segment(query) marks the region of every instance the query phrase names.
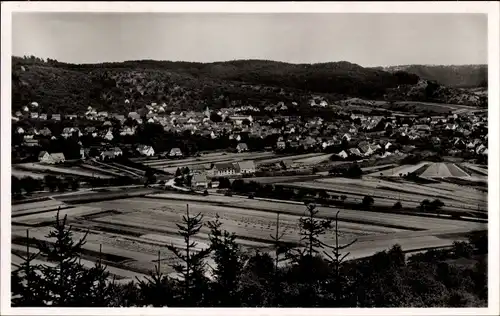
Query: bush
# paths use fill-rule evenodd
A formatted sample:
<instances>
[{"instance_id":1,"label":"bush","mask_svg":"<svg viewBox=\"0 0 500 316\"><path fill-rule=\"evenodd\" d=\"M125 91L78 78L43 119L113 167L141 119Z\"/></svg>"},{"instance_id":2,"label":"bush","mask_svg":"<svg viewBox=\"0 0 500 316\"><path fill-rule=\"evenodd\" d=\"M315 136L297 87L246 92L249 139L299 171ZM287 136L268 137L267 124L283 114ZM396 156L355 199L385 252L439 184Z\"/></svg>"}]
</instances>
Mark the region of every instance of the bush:
<instances>
[{"instance_id":1,"label":"bush","mask_svg":"<svg viewBox=\"0 0 500 316\"><path fill-rule=\"evenodd\" d=\"M401 202L397 201L399 202L397 202L393 205L393 209L399 210L402 209L402 205Z\"/></svg>"},{"instance_id":2,"label":"bush","mask_svg":"<svg viewBox=\"0 0 500 316\"><path fill-rule=\"evenodd\" d=\"M363 200L362 201L362 206L366 209L370 209L373 204L374 204L374 200L373 197L369 196L364 196Z\"/></svg>"},{"instance_id":3,"label":"bush","mask_svg":"<svg viewBox=\"0 0 500 316\"><path fill-rule=\"evenodd\" d=\"M204 190L203 194L204 196L208 196L209 194L207 190Z\"/></svg>"}]
</instances>

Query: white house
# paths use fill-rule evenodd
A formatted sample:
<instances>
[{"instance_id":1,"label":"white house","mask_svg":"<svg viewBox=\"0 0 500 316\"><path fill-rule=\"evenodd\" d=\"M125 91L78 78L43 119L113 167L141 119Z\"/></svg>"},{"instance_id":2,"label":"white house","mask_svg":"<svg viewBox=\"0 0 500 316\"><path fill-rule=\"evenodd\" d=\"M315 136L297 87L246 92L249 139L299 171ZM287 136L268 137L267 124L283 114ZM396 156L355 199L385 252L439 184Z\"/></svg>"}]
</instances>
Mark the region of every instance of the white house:
<instances>
[{"instance_id":1,"label":"white house","mask_svg":"<svg viewBox=\"0 0 500 316\"><path fill-rule=\"evenodd\" d=\"M179 149L181 148L172 148L169 152L168 156L169 155L171 157L182 157L183 155L181 150Z\"/></svg>"},{"instance_id":2,"label":"white house","mask_svg":"<svg viewBox=\"0 0 500 316\"><path fill-rule=\"evenodd\" d=\"M213 170L213 175L214 177L221 176L226 176L235 175L239 174L239 168L237 164L235 163L218 163L214 165Z\"/></svg>"},{"instance_id":3,"label":"white house","mask_svg":"<svg viewBox=\"0 0 500 316\"><path fill-rule=\"evenodd\" d=\"M42 163L51 164L55 163L54 162L51 155L46 151L41 151L38 156L38 161Z\"/></svg>"},{"instance_id":4,"label":"white house","mask_svg":"<svg viewBox=\"0 0 500 316\"><path fill-rule=\"evenodd\" d=\"M47 151L43 151L39 153L38 159L41 163L50 164L54 164L58 163L65 162L65 157L63 153L57 153L49 154Z\"/></svg>"},{"instance_id":5,"label":"white house","mask_svg":"<svg viewBox=\"0 0 500 316\"><path fill-rule=\"evenodd\" d=\"M104 136L102 137L105 139L109 141L110 141L114 138L113 134L111 130L108 130Z\"/></svg>"},{"instance_id":6,"label":"white house","mask_svg":"<svg viewBox=\"0 0 500 316\"><path fill-rule=\"evenodd\" d=\"M349 156L348 155L344 150L337 154L337 156L338 156L344 159L345 159Z\"/></svg>"},{"instance_id":7,"label":"white house","mask_svg":"<svg viewBox=\"0 0 500 316\"><path fill-rule=\"evenodd\" d=\"M124 127L120 132L120 135L124 136L127 135L134 135L135 133L135 128L128 127Z\"/></svg>"},{"instance_id":8,"label":"white house","mask_svg":"<svg viewBox=\"0 0 500 316\"><path fill-rule=\"evenodd\" d=\"M139 145L137 148L137 152L138 150L140 154L146 156L154 156L154 150L152 146L144 145Z\"/></svg>"}]
</instances>

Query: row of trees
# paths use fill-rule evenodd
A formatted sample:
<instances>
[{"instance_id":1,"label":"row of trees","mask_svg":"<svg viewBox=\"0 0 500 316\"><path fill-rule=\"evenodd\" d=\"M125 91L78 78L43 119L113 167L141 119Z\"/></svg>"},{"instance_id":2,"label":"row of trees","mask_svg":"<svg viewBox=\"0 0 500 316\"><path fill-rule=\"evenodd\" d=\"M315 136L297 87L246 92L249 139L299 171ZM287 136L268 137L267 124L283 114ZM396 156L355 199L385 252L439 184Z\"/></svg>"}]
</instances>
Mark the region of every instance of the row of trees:
<instances>
[{"instance_id":1,"label":"row of trees","mask_svg":"<svg viewBox=\"0 0 500 316\"><path fill-rule=\"evenodd\" d=\"M52 230L47 237L54 238L55 242L42 242L26 237L27 249L20 267L12 272L12 306L97 307L128 306L247 307L478 307L487 305L487 268L485 257L487 250L487 234L471 235L469 242L456 242L451 250L433 250L406 258L398 245L362 260L344 261L349 254L346 250L355 240L343 245L339 244L338 214L332 219L317 219L318 211L314 205L307 205L305 215L299 219L300 241L294 246L282 241L284 233L280 228L280 219L277 213L275 234L271 236L273 247L272 253L250 253L243 251L236 241L236 235L223 229L219 218L208 222L210 246L200 250L194 239L204 225L202 214L191 215L188 208L178 227L185 244L181 247L165 246L177 259L170 267L179 275L175 279L162 273L160 253L154 270L145 278L122 285L111 278L100 257L92 268L81 263L81 254L85 244L86 235L76 242L66 220L57 217ZM476 260L476 264L471 266L455 265L449 261L463 257ZM334 232L336 245L325 244L321 236ZM40 255L53 264L36 264L32 261ZM209 257L215 261L213 265L206 264ZM34 253L33 246L39 251Z\"/></svg>"},{"instance_id":2,"label":"row of trees","mask_svg":"<svg viewBox=\"0 0 500 316\"><path fill-rule=\"evenodd\" d=\"M58 177L51 175L46 175L43 179L39 179L35 178L29 176L20 178L13 176L11 178L11 192L13 196L17 197L21 196L24 192L29 195L36 191L40 191L48 188L50 192L55 192L56 190L60 192L64 192L70 189L74 191L78 190L80 186L80 182L76 178L70 177Z\"/></svg>"}]
</instances>

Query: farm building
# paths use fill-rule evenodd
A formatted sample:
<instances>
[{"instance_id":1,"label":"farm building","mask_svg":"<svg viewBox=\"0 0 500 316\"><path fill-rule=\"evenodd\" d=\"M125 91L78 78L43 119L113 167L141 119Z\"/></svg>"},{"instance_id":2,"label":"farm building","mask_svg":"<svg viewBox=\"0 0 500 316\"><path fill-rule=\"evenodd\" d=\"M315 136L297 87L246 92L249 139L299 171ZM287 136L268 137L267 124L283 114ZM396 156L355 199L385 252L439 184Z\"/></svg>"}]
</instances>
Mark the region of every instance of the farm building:
<instances>
[{"instance_id":1,"label":"farm building","mask_svg":"<svg viewBox=\"0 0 500 316\"><path fill-rule=\"evenodd\" d=\"M256 170L255 165L253 160L249 160L245 161L242 161L237 163L238 166L240 170L241 174L254 174Z\"/></svg>"},{"instance_id":2,"label":"farm building","mask_svg":"<svg viewBox=\"0 0 500 316\"><path fill-rule=\"evenodd\" d=\"M110 160L115 158L116 156L113 150L108 150L106 151L101 152L100 156L101 160L105 161L106 160Z\"/></svg>"},{"instance_id":3,"label":"farm building","mask_svg":"<svg viewBox=\"0 0 500 316\"><path fill-rule=\"evenodd\" d=\"M215 164L213 169L213 173L215 177L220 176L224 176L237 175L240 173L239 166L235 163L218 163L216 164Z\"/></svg>"},{"instance_id":4,"label":"farm building","mask_svg":"<svg viewBox=\"0 0 500 316\"><path fill-rule=\"evenodd\" d=\"M56 153L50 154L46 151L42 151L41 153L40 151L38 158L39 162L47 164L53 164L60 163L65 161L65 158L63 153Z\"/></svg>"},{"instance_id":5,"label":"farm building","mask_svg":"<svg viewBox=\"0 0 500 316\"><path fill-rule=\"evenodd\" d=\"M248 151L248 147L246 143L239 143L236 148L237 151L240 152Z\"/></svg>"},{"instance_id":6,"label":"farm building","mask_svg":"<svg viewBox=\"0 0 500 316\"><path fill-rule=\"evenodd\" d=\"M152 146L144 145L139 145L137 148L137 152L138 150L140 154L146 156L152 156L156 153L155 152Z\"/></svg>"},{"instance_id":7,"label":"farm building","mask_svg":"<svg viewBox=\"0 0 500 316\"><path fill-rule=\"evenodd\" d=\"M46 151L41 151L38 156L38 161L42 163L54 163L52 158L50 154Z\"/></svg>"},{"instance_id":8,"label":"farm building","mask_svg":"<svg viewBox=\"0 0 500 316\"><path fill-rule=\"evenodd\" d=\"M287 144L283 141L278 141L276 147L279 149L285 149L286 145Z\"/></svg>"}]
</instances>

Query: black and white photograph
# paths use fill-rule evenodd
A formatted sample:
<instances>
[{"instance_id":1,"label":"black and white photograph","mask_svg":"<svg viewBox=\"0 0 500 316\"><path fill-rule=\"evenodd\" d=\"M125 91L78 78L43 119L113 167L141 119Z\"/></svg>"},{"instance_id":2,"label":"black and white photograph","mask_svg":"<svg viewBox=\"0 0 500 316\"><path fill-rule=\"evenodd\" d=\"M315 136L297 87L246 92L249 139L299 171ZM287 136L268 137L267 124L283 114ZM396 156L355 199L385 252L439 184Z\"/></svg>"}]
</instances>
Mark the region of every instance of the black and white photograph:
<instances>
[{"instance_id":1,"label":"black and white photograph","mask_svg":"<svg viewBox=\"0 0 500 316\"><path fill-rule=\"evenodd\" d=\"M19 308L37 307L39 312L62 308L128 307L143 308L346 308L437 308L474 308L482 315L498 313L498 275L492 268L498 265L498 223L498 142L498 52L491 40L492 18L498 19L498 3L484 2L476 11L372 12L344 11L278 11L263 12L200 11L131 10L109 3L113 10L59 10L55 1L49 9L30 11L26 2L23 11L9 5L9 52L4 52L4 20L2 23L2 303L10 304L8 315Z\"/></svg>"}]
</instances>

